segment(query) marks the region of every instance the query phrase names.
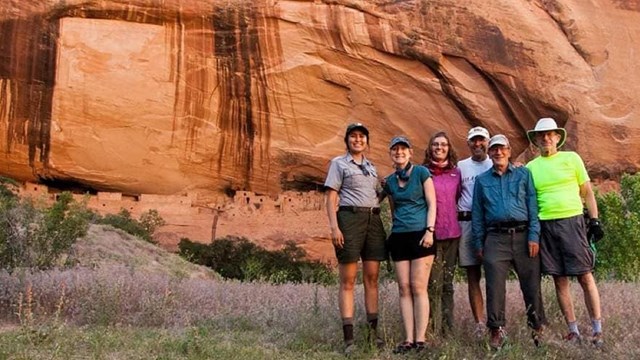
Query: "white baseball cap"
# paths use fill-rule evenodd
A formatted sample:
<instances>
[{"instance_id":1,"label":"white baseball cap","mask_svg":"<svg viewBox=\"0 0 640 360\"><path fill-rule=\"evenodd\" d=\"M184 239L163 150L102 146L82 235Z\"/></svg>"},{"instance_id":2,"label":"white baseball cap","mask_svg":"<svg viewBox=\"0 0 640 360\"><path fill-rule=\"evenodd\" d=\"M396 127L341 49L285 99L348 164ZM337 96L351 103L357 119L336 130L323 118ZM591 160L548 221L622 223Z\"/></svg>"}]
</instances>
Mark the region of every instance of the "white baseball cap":
<instances>
[{"instance_id":1,"label":"white baseball cap","mask_svg":"<svg viewBox=\"0 0 640 360\"><path fill-rule=\"evenodd\" d=\"M467 140L471 140L473 137L477 136L481 136L485 138L485 139L489 139L490 137L489 131L486 128L478 126L479 127L474 127L470 129L468 133Z\"/></svg>"},{"instance_id":2,"label":"white baseball cap","mask_svg":"<svg viewBox=\"0 0 640 360\"><path fill-rule=\"evenodd\" d=\"M509 142L506 136L502 134L499 134L495 135L490 139L488 147L490 148L495 145L509 146Z\"/></svg>"}]
</instances>

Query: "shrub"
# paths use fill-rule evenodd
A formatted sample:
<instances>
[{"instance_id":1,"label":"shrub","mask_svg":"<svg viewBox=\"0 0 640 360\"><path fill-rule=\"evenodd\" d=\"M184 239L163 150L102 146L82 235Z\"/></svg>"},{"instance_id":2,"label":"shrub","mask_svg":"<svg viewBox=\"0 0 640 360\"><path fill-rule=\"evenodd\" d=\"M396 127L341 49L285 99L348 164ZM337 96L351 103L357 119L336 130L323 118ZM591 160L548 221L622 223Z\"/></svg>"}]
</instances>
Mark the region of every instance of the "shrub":
<instances>
[{"instance_id":1,"label":"shrub","mask_svg":"<svg viewBox=\"0 0 640 360\"><path fill-rule=\"evenodd\" d=\"M336 283L335 275L328 266L319 262L306 260L306 252L293 242L287 242L281 250L269 251L253 243L246 238L229 236L224 238L218 239L208 245L195 243L186 238L182 238L178 246L180 255L192 262L210 267L226 278L247 281L265 281L277 284L292 282L297 283L313 283L332 284Z\"/></svg>"},{"instance_id":2,"label":"shrub","mask_svg":"<svg viewBox=\"0 0 640 360\"><path fill-rule=\"evenodd\" d=\"M122 230L130 234L141 238L151 243L157 243L153 239L153 234L158 227L163 226L165 222L156 210L152 209L142 214L138 220L133 219L130 212L123 207L118 214L109 214L96 220L97 223L109 225Z\"/></svg>"},{"instance_id":3,"label":"shrub","mask_svg":"<svg viewBox=\"0 0 640 360\"><path fill-rule=\"evenodd\" d=\"M166 223L163 218L159 215L158 211L154 209L151 209L146 212L142 213L139 219L140 224L146 231L151 237L158 228L164 226Z\"/></svg>"},{"instance_id":4,"label":"shrub","mask_svg":"<svg viewBox=\"0 0 640 360\"><path fill-rule=\"evenodd\" d=\"M621 180L621 192L610 192L597 196L599 215L605 230L605 237L596 244L597 254L597 273L599 277L613 278L626 281L637 280L640 274L640 234L640 173L633 175L624 174Z\"/></svg>"},{"instance_id":5,"label":"shrub","mask_svg":"<svg viewBox=\"0 0 640 360\"><path fill-rule=\"evenodd\" d=\"M16 181L12 179L0 176L0 198L15 198L16 196L12 190L11 191L11 187L15 187L18 185Z\"/></svg>"},{"instance_id":6,"label":"shrub","mask_svg":"<svg viewBox=\"0 0 640 360\"><path fill-rule=\"evenodd\" d=\"M56 265L61 256L68 253L78 237L86 235L91 214L87 209L85 204L74 201L71 194L67 192L59 194L56 201L49 207L35 203L31 198L21 200L14 196L7 195L3 193L0 197L0 266L10 271L17 267L47 269Z\"/></svg>"}]
</instances>

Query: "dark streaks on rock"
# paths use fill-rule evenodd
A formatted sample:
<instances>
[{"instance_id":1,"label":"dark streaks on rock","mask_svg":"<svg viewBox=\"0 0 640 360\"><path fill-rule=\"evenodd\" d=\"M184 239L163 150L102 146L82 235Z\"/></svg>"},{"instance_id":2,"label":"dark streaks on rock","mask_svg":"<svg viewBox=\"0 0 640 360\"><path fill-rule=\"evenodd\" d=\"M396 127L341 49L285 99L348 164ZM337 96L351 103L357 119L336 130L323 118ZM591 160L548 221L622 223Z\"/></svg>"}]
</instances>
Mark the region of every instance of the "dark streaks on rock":
<instances>
[{"instance_id":1,"label":"dark streaks on rock","mask_svg":"<svg viewBox=\"0 0 640 360\"><path fill-rule=\"evenodd\" d=\"M140 7L128 4L122 4L112 3L108 8L94 7L85 7L80 5L72 6L62 6L58 8L53 17L61 18L66 17L117 20L147 24L163 25L174 20L178 16L177 13L169 13L162 7Z\"/></svg>"},{"instance_id":2,"label":"dark streaks on rock","mask_svg":"<svg viewBox=\"0 0 640 360\"><path fill-rule=\"evenodd\" d=\"M379 18L366 13L365 14L365 22L367 25L368 32L369 34L369 38L374 48L384 51L385 47L383 41L384 35L380 26L380 20Z\"/></svg>"},{"instance_id":3,"label":"dark streaks on rock","mask_svg":"<svg viewBox=\"0 0 640 360\"><path fill-rule=\"evenodd\" d=\"M181 77L183 64L184 50L183 46L185 29L183 19L179 13L173 24L167 24L165 31L165 42L173 49L173 53L171 57L170 72L169 80L176 84L174 91L174 97L172 130L171 143L173 145L175 140L175 136L177 128L178 108L180 96L180 87L177 85L181 83Z\"/></svg>"},{"instance_id":4,"label":"dark streaks on rock","mask_svg":"<svg viewBox=\"0 0 640 360\"><path fill-rule=\"evenodd\" d=\"M182 46L179 64L182 66L176 70L180 79L184 81L184 89L182 81L176 83L176 102L178 102L174 111L180 110L179 117L183 119L182 127L186 129L185 148L187 155L196 152L198 145L198 139L201 131L210 115L208 90L210 89L209 78L208 60L213 50L211 28L211 17L203 17L191 20L182 24L183 28Z\"/></svg>"},{"instance_id":5,"label":"dark streaks on rock","mask_svg":"<svg viewBox=\"0 0 640 360\"><path fill-rule=\"evenodd\" d=\"M0 121L6 122L8 126L5 152L10 152L15 144L28 145L29 166L36 172L36 162L40 162L46 171L48 164L50 145L50 129L52 102L55 79L57 48L57 39L59 31L59 23L57 19L34 18L9 20L0 23Z\"/></svg>"},{"instance_id":6,"label":"dark streaks on rock","mask_svg":"<svg viewBox=\"0 0 640 360\"><path fill-rule=\"evenodd\" d=\"M268 155L270 132L270 111L267 93L268 87L264 57L262 52L261 37L269 36L267 27L259 27L257 15L250 6L215 8L212 19L214 34L214 47L219 94L219 106L217 113L217 123L222 132L218 152L218 172L222 171L223 166L230 165L237 171L242 172L243 189L251 189L252 171L260 166Z\"/></svg>"}]
</instances>

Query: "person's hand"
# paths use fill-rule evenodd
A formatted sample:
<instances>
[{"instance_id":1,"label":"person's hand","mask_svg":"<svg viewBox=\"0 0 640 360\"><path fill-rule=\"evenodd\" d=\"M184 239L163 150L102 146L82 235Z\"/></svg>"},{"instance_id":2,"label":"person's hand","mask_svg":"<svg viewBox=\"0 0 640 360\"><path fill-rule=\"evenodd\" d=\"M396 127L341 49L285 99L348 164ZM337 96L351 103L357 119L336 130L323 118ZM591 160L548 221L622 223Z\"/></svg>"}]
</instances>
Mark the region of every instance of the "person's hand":
<instances>
[{"instance_id":1,"label":"person's hand","mask_svg":"<svg viewBox=\"0 0 640 360\"><path fill-rule=\"evenodd\" d=\"M425 248L429 248L434 245L433 232L427 231L426 231L421 240L419 244L421 246Z\"/></svg>"},{"instance_id":2,"label":"person's hand","mask_svg":"<svg viewBox=\"0 0 640 360\"><path fill-rule=\"evenodd\" d=\"M331 229L331 236L333 245L337 248L343 248L344 244L344 239L343 235L341 231L338 227Z\"/></svg>"},{"instance_id":3,"label":"person's hand","mask_svg":"<svg viewBox=\"0 0 640 360\"><path fill-rule=\"evenodd\" d=\"M380 184L382 188L384 188L386 184L386 177L382 177L380 181Z\"/></svg>"},{"instance_id":4,"label":"person's hand","mask_svg":"<svg viewBox=\"0 0 640 360\"><path fill-rule=\"evenodd\" d=\"M590 218L589 221L587 235L588 240L595 242L599 241L603 238L604 234L604 230L601 223L600 223L599 219L595 218Z\"/></svg>"},{"instance_id":5,"label":"person's hand","mask_svg":"<svg viewBox=\"0 0 640 360\"><path fill-rule=\"evenodd\" d=\"M533 258L537 256L539 252L539 244L535 242L531 241L528 242L529 253L529 257Z\"/></svg>"}]
</instances>

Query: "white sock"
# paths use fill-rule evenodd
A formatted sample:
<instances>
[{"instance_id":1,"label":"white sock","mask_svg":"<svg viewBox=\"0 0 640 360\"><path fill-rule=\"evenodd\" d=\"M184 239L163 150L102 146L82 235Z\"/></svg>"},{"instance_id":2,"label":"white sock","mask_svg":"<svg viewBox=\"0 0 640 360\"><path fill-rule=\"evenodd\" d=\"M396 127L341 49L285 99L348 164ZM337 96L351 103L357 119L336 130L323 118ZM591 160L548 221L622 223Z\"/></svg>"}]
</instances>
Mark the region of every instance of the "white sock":
<instances>
[{"instance_id":1,"label":"white sock","mask_svg":"<svg viewBox=\"0 0 640 360\"><path fill-rule=\"evenodd\" d=\"M578 330L577 322L575 321L573 322L569 322L568 324L569 332L573 332L579 335L580 335L579 328Z\"/></svg>"}]
</instances>

